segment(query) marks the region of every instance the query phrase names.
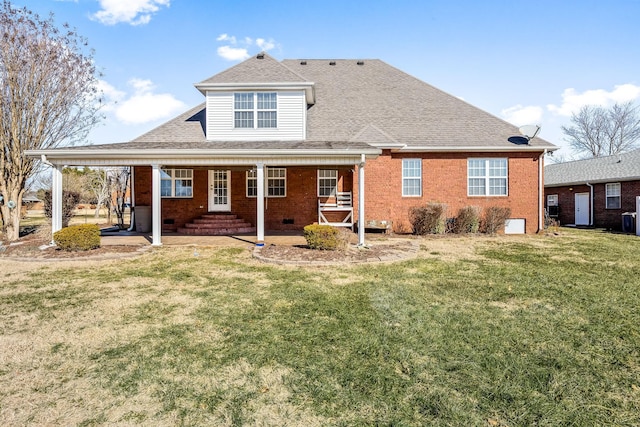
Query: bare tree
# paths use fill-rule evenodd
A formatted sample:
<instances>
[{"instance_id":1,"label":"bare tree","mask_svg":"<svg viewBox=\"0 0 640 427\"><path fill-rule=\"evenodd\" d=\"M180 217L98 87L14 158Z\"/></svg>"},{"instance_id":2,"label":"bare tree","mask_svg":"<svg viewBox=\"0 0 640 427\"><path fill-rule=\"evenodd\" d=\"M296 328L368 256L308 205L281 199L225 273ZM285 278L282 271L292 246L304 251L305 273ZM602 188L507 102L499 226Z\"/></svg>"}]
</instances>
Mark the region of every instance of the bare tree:
<instances>
[{"instance_id":1,"label":"bare tree","mask_svg":"<svg viewBox=\"0 0 640 427\"><path fill-rule=\"evenodd\" d=\"M38 165L36 161L23 155L24 150L52 148L64 143L72 144L86 137L88 130L99 121L98 108L97 75L91 52L87 52L87 42L66 24L61 30L55 27L52 16L45 19L25 8L17 9L5 0L0 8L0 193L3 201L0 208L4 238L13 241L19 239L20 208L27 181Z\"/></svg>"},{"instance_id":2,"label":"bare tree","mask_svg":"<svg viewBox=\"0 0 640 427\"><path fill-rule=\"evenodd\" d=\"M107 215L109 218L111 193L109 171L101 169L95 169L86 174L85 184L85 188L92 196L92 201L94 201L96 206L94 218L98 218L100 214L100 208L104 206L107 210Z\"/></svg>"},{"instance_id":3,"label":"bare tree","mask_svg":"<svg viewBox=\"0 0 640 427\"><path fill-rule=\"evenodd\" d=\"M115 198L114 208L118 222L119 229L124 229L125 198L130 184L130 167L121 167L121 168L110 171L111 193Z\"/></svg>"},{"instance_id":4,"label":"bare tree","mask_svg":"<svg viewBox=\"0 0 640 427\"><path fill-rule=\"evenodd\" d=\"M640 140L640 110L631 102L623 104L616 104L609 109L597 106L583 106L579 112L572 115L571 121L573 125L569 127L562 126L562 130L571 146L577 153L586 153L594 157L606 156L620 153L635 148Z\"/></svg>"}]
</instances>

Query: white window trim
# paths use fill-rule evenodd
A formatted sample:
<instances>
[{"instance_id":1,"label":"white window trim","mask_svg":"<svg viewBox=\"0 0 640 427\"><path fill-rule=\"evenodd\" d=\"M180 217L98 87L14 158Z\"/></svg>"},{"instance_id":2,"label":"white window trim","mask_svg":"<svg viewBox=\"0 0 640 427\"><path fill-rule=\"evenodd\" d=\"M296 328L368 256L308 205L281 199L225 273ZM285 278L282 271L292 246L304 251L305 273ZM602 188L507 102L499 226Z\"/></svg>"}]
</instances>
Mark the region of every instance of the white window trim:
<instances>
[{"instance_id":1,"label":"white window trim","mask_svg":"<svg viewBox=\"0 0 640 427\"><path fill-rule=\"evenodd\" d=\"M619 209L617 210L621 209L621 185L618 181L617 183L606 183L605 186L605 209L614 210ZM616 207L609 207L609 202L610 198L612 199L617 197L618 201L618 206ZM617 186L618 192L617 190L618 195L610 195L609 192L609 186Z\"/></svg>"},{"instance_id":2,"label":"white window trim","mask_svg":"<svg viewBox=\"0 0 640 427\"><path fill-rule=\"evenodd\" d=\"M256 195L250 195L249 192L249 182L251 181L255 181L256 185L256 194L257 192L257 176L255 175L256 171L257 170L254 169L246 171L246 187L245 185L246 191L246 197L249 198L253 198L257 197L257 193Z\"/></svg>"},{"instance_id":3,"label":"white window trim","mask_svg":"<svg viewBox=\"0 0 640 427\"><path fill-rule=\"evenodd\" d=\"M278 104L279 106L278 97L278 92L269 91L267 92L234 92L233 97L233 128L238 130L247 129L278 129L278 123L279 125L278 116ZM258 93L267 94L275 94L276 104L276 109L264 109L258 108ZM259 112L276 112L276 127L258 127L258 120ZM236 127L235 112L253 112L252 127ZM243 94L252 95L253 101L253 105L252 109L237 109L235 106L235 100L236 94Z\"/></svg>"},{"instance_id":4,"label":"white window trim","mask_svg":"<svg viewBox=\"0 0 640 427\"><path fill-rule=\"evenodd\" d=\"M333 197L337 195L338 187L338 169L317 169L317 193L318 197ZM320 184L321 180L334 180L335 183L332 190L329 195L321 194L321 186ZM320 176L322 171L331 172L335 172L335 177Z\"/></svg>"},{"instance_id":5,"label":"white window trim","mask_svg":"<svg viewBox=\"0 0 640 427\"><path fill-rule=\"evenodd\" d=\"M402 197L422 197L422 159L418 158L406 158L402 160L402 180L401 185ZM405 161L409 161L409 160L418 162L420 175L417 177L404 177L405 167ZM419 183L419 194L405 194L405 180L418 181Z\"/></svg>"},{"instance_id":6,"label":"white window trim","mask_svg":"<svg viewBox=\"0 0 640 427\"><path fill-rule=\"evenodd\" d=\"M483 158L467 158L467 197L505 197L509 196L509 165L508 158L501 157ZM506 176L502 177L490 177L490 169L489 162L492 160L504 160L505 164ZM489 194L490 190L490 178L501 178L506 179L505 194ZM478 161L485 161L485 176L475 176L471 177L469 174L471 160ZM485 194L470 194L470 187L469 183L470 179L485 179Z\"/></svg>"},{"instance_id":7,"label":"white window trim","mask_svg":"<svg viewBox=\"0 0 640 427\"><path fill-rule=\"evenodd\" d=\"M547 206L558 206L558 194L550 194L548 195L547 196Z\"/></svg>"},{"instance_id":8,"label":"white window trim","mask_svg":"<svg viewBox=\"0 0 640 427\"><path fill-rule=\"evenodd\" d=\"M193 169L177 168L162 168L162 171L170 176L170 178L161 178L161 184L163 180L164 181L171 181L171 195L164 195L160 198L177 198L186 199L193 198L194 190L194 182ZM187 196L176 196L176 181L180 180L191 180L191 194ZM176 171L189 171L189 177L176 177Z\"/></svg>"},{"instance_id":9,"label":"white window trim","mask_svg":"<svg viewBox=\"0 0 640 427\"><path fill-rule=\"evenodd\" d=\"M265 177L265 187L264 198L283 198L287 197L287 168L275 167L273 168L266 168ZM279 179L284 179L284 195L269 195L269 189L272 182ZM255 198L258 196L249 194L249 181L256 181L257 186L257 177L251 177L250 174L255 170L246 171L246 194L245 192L247 198ZM284 177L269 177L269 170L284 170Z\"/></svg>"}]
</instances>

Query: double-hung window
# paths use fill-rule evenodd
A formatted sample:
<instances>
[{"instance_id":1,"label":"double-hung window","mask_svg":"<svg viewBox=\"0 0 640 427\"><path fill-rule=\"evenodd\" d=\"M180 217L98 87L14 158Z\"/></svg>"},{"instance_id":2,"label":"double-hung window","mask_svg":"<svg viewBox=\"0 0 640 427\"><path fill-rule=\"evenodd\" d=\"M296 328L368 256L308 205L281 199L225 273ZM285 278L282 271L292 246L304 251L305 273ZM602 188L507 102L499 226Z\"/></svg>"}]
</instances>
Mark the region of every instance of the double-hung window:
<instances>
[{"instance_id":1,"label":"double-hung window","mask_svg":"<svg viewBox=\"0 0 640 427\"><path fill-rule=\"evenodd\" d=\"M606 186L606 209L620 209L621 205L621 187L620 183L607 183Z\"/></svg>"},{"instance_id":2,"label":"double-hung window","mask_svg":"<svg viewBox=\"0 0 640 427\"><path fill-rule=\"evenodd\" d=\"M161 197L170 198L168 197L179 198L188 198L193 196L193 169L163 169L161 171Z\"/></svg>"},{"instance_id":3,"label":"double-hung window","mask_svg":"<svg viewBox=\"0 0 640 427\"><path fill-rule=\"evenodd\" d=\"M402 196L415 197L421 197L422 184L421 159L402 159Z\"/></svg>"},{"instance_id":4,"label":"double-hung window","mask_svg":"<svg viewBox=\"0 0 640 427\"><path fill-rule=\"evenodd\" d=\"M286 168L266 168L266 197L286 197ZM246 197L256 197L258 185L256 170L251 170L246 172Z\"/></svg>"},{"instance_id":5,"label":"double-hung window","mask_svg":"<svg viewBox=\"0 0 640 427\"><path fill-rule=\"evenodd\" d=\"M277 128L277 92L239 92L234 94L234 128Z\"/></svg>"},{"instance_id":6,"label":"double-hung window","mask_svg":"<svg viewBox=\"0 0 640 427\"><path fill-rule=\"evenodd\" d=\"M338 171L336 170L318 169L318 197L329 197L337 195L338 177Z\"/></svg>"},{"instance_id":7,"label":"double-hung window","mask_svg":"<svg viewBox=\"0 0 640 427\"><path fill-rule=\"evenodd\" d=\"M504 196L508 195L508 175L507 158L478 159L468 159L468 196Z\"/></svg>"}]
</instances>

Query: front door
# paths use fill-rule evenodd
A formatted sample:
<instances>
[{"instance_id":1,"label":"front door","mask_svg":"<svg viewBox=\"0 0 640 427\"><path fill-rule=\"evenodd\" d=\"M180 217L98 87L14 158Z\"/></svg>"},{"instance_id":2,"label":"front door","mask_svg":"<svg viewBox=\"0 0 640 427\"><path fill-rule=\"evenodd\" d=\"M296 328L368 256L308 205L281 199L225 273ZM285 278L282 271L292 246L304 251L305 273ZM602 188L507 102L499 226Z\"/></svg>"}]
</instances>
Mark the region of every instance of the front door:
<instances>
[{"instance_id":1,"label":"front door","mask_svg":"<svg viewBox=\"0 0 640 427\"><path fill-rule=\"evenodd\" d=\"M589 213L589 193L575 193L575 225L589 225L590 214Z\"/></svg>"},{"instance_id":2,"label":"front door","mask_svg":"<svg viewBox=\"0 0 640 427\"><path fill-rule=\"evenodd\" d=\"M209 170L208 173L208 211L212 212L217 211L231 211L230 194L230 181L231 175L229 170Z\"/></svg>"}]
</instances>

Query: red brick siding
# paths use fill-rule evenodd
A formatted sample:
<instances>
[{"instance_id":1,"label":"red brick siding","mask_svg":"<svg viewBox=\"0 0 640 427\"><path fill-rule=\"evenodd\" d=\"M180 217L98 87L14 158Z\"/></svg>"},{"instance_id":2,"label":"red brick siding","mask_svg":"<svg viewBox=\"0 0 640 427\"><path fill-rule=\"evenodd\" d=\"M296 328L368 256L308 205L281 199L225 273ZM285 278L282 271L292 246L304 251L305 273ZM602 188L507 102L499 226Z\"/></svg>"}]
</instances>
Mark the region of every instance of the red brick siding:
<instances>
[{"instance_id":1,"label":"red brick siding","mask_svg":"<svg viewBox=\"0 0 640 427\"><path fill-rule=\"evenodd\" d=\"M286 198L265 198L265 230L298 230L307 225L318 221L317 168L290 168L287 169ZM208 169L194 169L194 177L193 198L162 198L162 219L164 231L171 231L197 218L208 210ZM255 226L256 218L256 197L246 197L246 170L231 170L231 211ZM151 167L135 167L135 205L151 205ZM339 169L338 177L338 191L350 191L353 184L351 169ZM337 214L327 219L339 221L341 217ZM284 224L284 219L293 220L293 224ZM173 220L173 225L166 224L167 220ZM338 169L337 167L322 167L328 169Z\"/></svg>"},{"instance_id":2,"label":"red brick siding","mask_svg":"<svg viewBox=\"0 0 640 427\"><path fill-rule=\"evenodd\" d=\"M366 220L392 220L397 231L410 231L408 216L409 209L414 206L423 206L432 201L442 202L448 204L449 216L455 216L460 208L467 206L477 206L481 208L492 206L505 206L511 208L513 218L524 218L526 222L526 233L535 233L538 228L538 153L511 154L508 161L508 197L467 197L467 158L472 157L506 157L500 153L489 153L469 155L449 153L435 154L431 153L404 155L395 154L385 151L381 156L366 163L365 172ZM317 204L317 167L288 167L287 172L287 196L283 198L269 198L265 200L265 230L300 229L304 226L318 221ZM162 222L172 218L174 225L163 224L164 231L179 227L206 212L208 204L208 169L194 169L194 197L189 199L162 199ZM246 197L246 170L231 170L231 210L255 226L256 214L256 199ZM402 158L422 158L422 197L402 197ZM151 205L151 167L135 167L135 201L137 205ZM357 220L357 172L350 168L337 168L339 172L338 191L353 191L354 211L354 220ZM343 213L335 213L329 220L341 221ZM293 224L283 224L284 219L293 220Z\"/></svg>"},{"instance_id":3,"label":"red brick siding","mask_svg":"<svg viewBox=\"0 0 640 427\"><path fill-rule=\"evenodd\" d=\"M621 184L621 209L606 209L606 183L601 183L593 184L593 224L595 227L604 228L615 230L621 230L622 226L622 212L636 212L636 196L640 196L640 181L624 181L619 183ZM558 194L559 216L559 221L561 225L575 223L575 193L590 193L590 188L586 185L573 185L575 186L551 187L545 188L545 207L546 205L546 195Z\"/></svg>"},{"instance_id":4,"label":"red brick siding","mask_svg":"<svg viewBox=\"0 0 640 427\"><path fill-rule=\"evenodd\" d=\"M538 153L511 154L508 160L508 196L477 197L467 195L467 159L471 157L485 158L506 156L501 153L464 154L447 153L437 154L430 153L420 154L395 154L385 151L382 156L367 162L365 168L365 220L393 220L396 231L410 231L408 213L411 207L425 205L430 202L439 202L447 204L449 217L454 217L460 208L467 206L477 206L481 208L492 206L511 207L512 218L525 218L526 233L535 233L538 229L538 176L539 170ZM402 197L402 158L422 158L422 197Z\"/></svg>"}]
</instances>

